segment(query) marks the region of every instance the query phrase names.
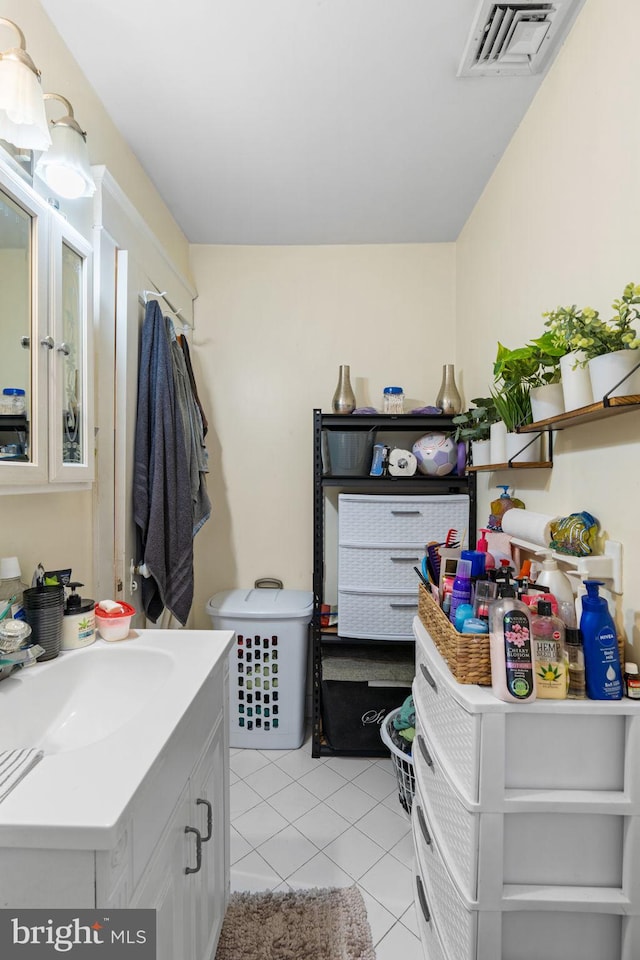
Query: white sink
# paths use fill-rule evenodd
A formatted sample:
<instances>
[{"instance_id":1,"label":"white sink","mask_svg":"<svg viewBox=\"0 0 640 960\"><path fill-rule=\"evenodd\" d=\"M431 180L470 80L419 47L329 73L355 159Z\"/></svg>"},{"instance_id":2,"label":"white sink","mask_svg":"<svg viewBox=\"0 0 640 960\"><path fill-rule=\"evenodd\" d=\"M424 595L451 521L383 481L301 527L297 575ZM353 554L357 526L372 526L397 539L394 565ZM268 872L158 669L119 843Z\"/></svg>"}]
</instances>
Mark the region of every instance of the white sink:
<instances>
[{"instance_id":1,"label":"white sink","mask_svg":"<svg viewBox=\"0 0 640 960\"><path fill-rule=\"evenodd\" d=\"M175 665L175 658L167 651L148 648L141 649L122 643L84 651L82 656L64 654L54 660L19 671L0 683L0 715L4 715L6 706L8 722L0 725L0 750L37 747L50 754L76 749L104 739L136 717L159 692L159 688L169 680Z\"/></svg>"}]
</instances>

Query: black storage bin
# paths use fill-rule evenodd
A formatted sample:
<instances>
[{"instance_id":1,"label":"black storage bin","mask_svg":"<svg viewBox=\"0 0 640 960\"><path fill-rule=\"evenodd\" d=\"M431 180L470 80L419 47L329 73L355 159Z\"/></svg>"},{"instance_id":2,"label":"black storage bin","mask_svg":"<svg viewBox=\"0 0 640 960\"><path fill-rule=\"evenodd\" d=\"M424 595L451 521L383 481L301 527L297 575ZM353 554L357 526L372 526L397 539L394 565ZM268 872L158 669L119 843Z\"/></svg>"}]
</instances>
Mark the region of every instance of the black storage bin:
<instances>
[{"instance_id":1,"label":"black storage bin","mask_svg":"<svg viewBox=\"0 0 640 960\"><path fill-rule=\"evenodd\" d=\"M386 756L387 751L381 746L380 727L386 715L403 704L411 692L411 687L389 687L370 685L366 682L322 680L322 729L328 745L336 751L363 752Z\"/></svg>"}]
</instances>

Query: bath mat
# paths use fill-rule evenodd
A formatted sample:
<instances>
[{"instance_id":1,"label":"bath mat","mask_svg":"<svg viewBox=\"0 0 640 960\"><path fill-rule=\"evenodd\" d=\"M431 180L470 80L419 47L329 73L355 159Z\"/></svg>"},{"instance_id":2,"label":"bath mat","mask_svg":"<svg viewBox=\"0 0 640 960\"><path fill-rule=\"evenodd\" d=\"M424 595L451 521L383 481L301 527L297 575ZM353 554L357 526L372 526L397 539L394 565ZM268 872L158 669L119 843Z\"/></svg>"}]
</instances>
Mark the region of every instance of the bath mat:
<instances>
[{"instance_id":1,"label":"bath mat","mask_svg":"<svg viewBox=\"0 0 640 960\"><path fill-rule=\"evenodd\" d=\"M375 960L375 954L363 899L357 886L347 888L335 888L304 890L282 893L236 893L231 896L224 921L215 960Z\"/></svg>"}]
</instances>

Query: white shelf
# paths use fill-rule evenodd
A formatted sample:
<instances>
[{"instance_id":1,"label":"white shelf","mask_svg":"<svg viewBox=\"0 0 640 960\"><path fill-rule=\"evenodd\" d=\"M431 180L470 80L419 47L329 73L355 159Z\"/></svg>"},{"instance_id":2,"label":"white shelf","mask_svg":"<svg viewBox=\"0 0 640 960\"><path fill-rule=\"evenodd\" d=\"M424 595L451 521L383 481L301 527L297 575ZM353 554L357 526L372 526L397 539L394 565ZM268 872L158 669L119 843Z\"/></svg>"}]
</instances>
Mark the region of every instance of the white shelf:
<instances>
[{"instance_id":1,"label":"white shelf","mask_svg":"<svg viewBox=\"0 0 640 960\"><path fill-rule=\"evenodd\" d=\"M504 813L542 812L555 812L583 814L588 813L619 815L640 815L640 808L623 791L616 791L525 789L506 789L504 795Z\"/></svg>"},{"instance_id":2,"label":"white shelf","mask_svg":"<svg viewBox=\"0 0 640 960\"><path fill-rule=\"evenodd\" d=\"M590 912L621 914L627 913L631 903L629 899L620 888L589 886L523 885L504 885L503 892L504 909L521 910L526 909L537 910L544 909L561 911Z\"/></svg>"},{"instance_id":3,"label":"white shelf","mask_svg":"<svg viewBox=\"0 0 640 960\"><path fill-rule=\"evenodd\" d=\"M619 541L607 540L604 544L604 554L579 557L553 552L553 559L571 569L566 572L581 579L596 579L603 580L608 589L613 593L622 594L622 545ZM513 536L510 541L514 546L533 554L539 553L547 548Z\"/></svg>"}]
</instances>

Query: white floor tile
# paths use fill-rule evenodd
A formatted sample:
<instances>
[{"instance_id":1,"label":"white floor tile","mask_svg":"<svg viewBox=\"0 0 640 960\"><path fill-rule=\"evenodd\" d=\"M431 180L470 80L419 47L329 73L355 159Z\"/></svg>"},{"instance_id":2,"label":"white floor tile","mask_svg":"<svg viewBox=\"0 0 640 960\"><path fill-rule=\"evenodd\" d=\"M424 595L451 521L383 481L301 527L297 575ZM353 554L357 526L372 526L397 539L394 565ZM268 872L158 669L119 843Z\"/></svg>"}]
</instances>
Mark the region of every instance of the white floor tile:
<instances>
[{"instance_id":1,"label":"white floor tile","mask_svg":"<svg viewBox=\"0 0 640 960\"><path fill-rule=\"evenodd\" d=\"M275 762L283 758L294 751L287 749L275 749L271 750L264 750L258 751L267 762Z\"/></svg>"},{"instance_id":2,"label":"white floor tile","mask_svg":"<svg viewBox=\"0 0 640 960\"><path fill-rule=\"evenodd\" d=\"M357 880L381 858L385 855L384 849L364 835L355 827L351 827L323 849L324 853L353 878Z\"/></svg>"},{"instance_id":3,"label":"white floor tile","mask_svg":"<svg viewBox=\"0 0 640 960\"><path fill-rule=\"evenodd\" d=\"M245 782L262 797L266 799L272 796L290 784L294 782L288 775L275 764L266 764L268 765L245 778Z\"/></svg>"},{"instance_id":4,"label":"white floor tile","mask_svg":"<svg viewBox=\"0 0 640 960\"><path fill-rule=\"evenodd\" d=\"M348 780L352 780L359 774L369 768L372 762L371 758L351 757L331 757L325 760L325 765Z\"/></svg>"},{"instance_id":5,"label":"white floor tile","mask_svg":"<svg viewBox=\"0 0 640 960\"><path fill-rule=\"evenodd\" d=\"M286 879L308 861L317 855L317 847L293 826L289 826L257 848L260 854L282 878Z\"/></svg>"},{"instance_id":6,"label":"white floor tile","mask_svg":"<svg viewBox=\"0 0 640 960\"><path fill-rule=\"evenodd\" d=\"M230 832L230 861L232 865L252 851L253 847L245 838L240 835L236 829L232 825Z\"/></svg>"},{"instance_id":7,"label":"white floor tile","mask_svg":"<svg viewBox=\"0 0 640 960\"><path fill-rule=\"evenodd\" d=\"M230 787L230 804L232 823L238 815L239 816L257 805L263 799L254 790L243 781L240 780Z\"/></svg>"},{"instance_id":8,"label":"white floor tile","mask_svg":"<svg viewBox=\"0 0 640 960\"><path fill-rule=\"evenodd\" d=\"M235 864L231 869L231 888L232 892L246 891L251 892L258 892L264 890L270 890L281 883L282 879L273 869L257 852L253 851Z\"/></svg>"},{"instance_id":9,"label":"white floor tile","mask_svg":"<svg viewBox=\"0 0 640 960\"><path fill-rule=\"evenodd\" d=\"M321 803L295 821L295 827L321 850L343 833L350 827L350 823L324 803Z\"/></svg>"},{"instance_id":10,"label":"white floor tile","mask_svg":"<svg viewBox=\"0 0 640 960\"><path fill-rule=\"evenodd\" d=\"M353 878L347 874L323 853L319 852L297 871L286 879L293 889L310 889L316 887L345 887L353 885Z\"/></svg>"},{"instance_id":11,"label":"white floor tile","mask_svg":"<svg viewBox=\"0 0 640 960\"><path fill-rule=\"evenodd\" d=\"M268 799L270 804L288 821L293 822L319 804L318 798L294 781L292 783Z\"/></svg>"},{"instance_id":12,"label":"white floor tile","mask_svg":"<svg viewBox=\"0 0 640 960\"><path fill-rule=\"evenodd\" d=\"M409 930L420 940L420 936L418 922L416 914L415 904L414 902L402 916L401 919L402 924Z\"/></svg>"},{"instance_id":13,"label":"white floor tile","mask_svg":"<svg viewBox=\"0 0 640 960\"><path fill-rule=\"evenodd\" d=\"M243 779L265 766L268 762L258 750L247 749L240 750L230 758L230 767L233 774Z\"/></svg>"},{"instance_id":14,"label":"white floor tile","mask_svg":"<svg viewBox=\"0 0 640 960\"><path fill-rule=\"evenodd\" d=\"M352 823L356 822L374 806L376 802L371 796L348 782L344 787L340 788L336 793L328 797L325 801L330 807Z\"/></svg>"},{"instance_id":15,"label":"white floor tile","mask_svg":"<svg viewBox=\"0 0 640 960\"><path fill-rule=\"evenodd\" d=\"M405 960L425 960L420 940L401 923L396 923L381 941L375 947L377 960L397 960L401 957Z\"/></svg>"},{"instance_id":16,"label":"white floor tile","mask_svg":"<svg viewBox=\"0 0 640 960\"><path fill-rule=\"evenodd\" d=\"M300 778L298 782L316 796L320 799L324 800L330 795L335 793L349 781L323 764Z\"/></svg>"},{"instance_id":17,"label":"white floor tile","mask_svg":"<svg viewBox=\"0 0 640 960\"><path fill-rule=\"evenodd\" d=\"M352 781L355 785L364 790L377 800L382 800L397 790L397 779L382 768L376 765L372 765L366 770L360 774Z\"/></svg>"},{"instance_id":18,"label":"white floor tile","mask_svg":"<svg viewBox=\"0 0 640 960\"><path fill-rule=\"evenodd\" d=\"M408 866L413 864L414 856L414 848L412 832L409 829L403 838L388 851L402 863Z\"/></svg>"},{"instance_id":19,"label":"white floor tile","mask_svg":"<svg viewBox=\"0 0 640 960\"><path fill-rule=\"evenodd\" d=\"M285 828L289 824L270 804L265 801L238 817L234 818L234 826L241 836L251 843L253 848L257 847Z\"/></svg>"},{"instance_id":20,"label":"white floor tile","mask_svg":"<svg viewBox=\"0 0 640 960\"><path fill-rule=\"evenodd\" d=\"M375 764L379 767L387 772L391 775L395 777L395 767L390 757L376 759Z\"/></svg>"},{"instance_id":21,"label":"white floor tile","mask_svg":"<svg viewBox=\"0 0 640 960\"><path fill-rule=\"evenodd\" d=\"M369 837L388 851L410 831L410 821L382 805L375 806L358 821L358 828Z\"/></svg>"},{"instance_id":22,"label":"white floor tile","mask_svg":"<svg viewBox=\"0 0 640 960\"><path fill-rule=\"evenodd\" d=\"M398 918L402 916L413 901L413 888L412 871L390 855L387 854L359 879L359 884L378 900Z\"/></svg>"},{"instance_id":23,"label":"white floor tile","mask_svg":"<svg viewBox=\"0 0 640 960\"><path fill-rule=\"evenodd\" d=\"M311 758L311 752L301 748L300 750L292 751L277 761L277 765L295 780L298 780L306 774L316 770L324 765L324 760Z\"/></svg>"},{"instance_id":24,"label":"white floor tile","mask_svg":"<svg viewBox=\"0 0 640 960\"><path fill-rule=\"evenodd\" d=\"M229 781L230 785L232 785L237 782L240 778L231 770L230 769L229 777Z\"/></svg>"},{"instance_id":25,"label":"white floor tile","mask_svg":"<svg viewBox=\"0 0 640 960\"><path fill-rule=\"evenodd\" d=\"M367 916L372 934L372 938L374 945L378 943L396 922L396 917L389 911L377 900L363 888L358 884L361 893L367 910Z\"/></svg>"}]
</instances>

